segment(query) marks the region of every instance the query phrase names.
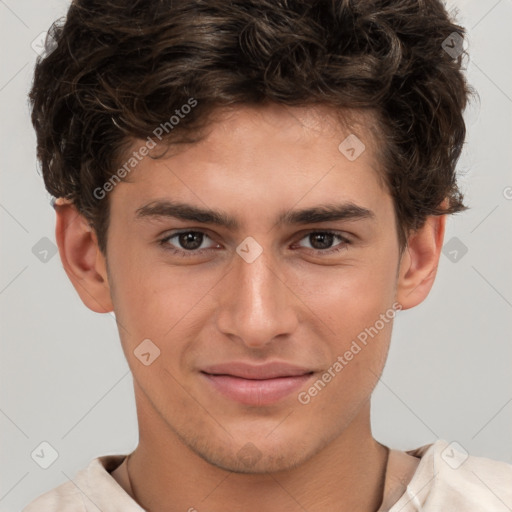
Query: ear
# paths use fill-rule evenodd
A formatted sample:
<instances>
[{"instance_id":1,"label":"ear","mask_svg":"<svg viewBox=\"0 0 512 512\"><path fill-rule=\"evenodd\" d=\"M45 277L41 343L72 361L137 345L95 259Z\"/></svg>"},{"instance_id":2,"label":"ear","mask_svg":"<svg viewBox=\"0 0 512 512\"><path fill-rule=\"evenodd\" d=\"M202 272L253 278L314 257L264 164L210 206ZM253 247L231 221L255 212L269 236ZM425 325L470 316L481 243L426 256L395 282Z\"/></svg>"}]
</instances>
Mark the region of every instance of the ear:
<instances>
[{"instance_id":1,"label":"ear","mask_svg":"<svg viewBox=\"0 0 512 512\"><path fill-rule=\"evenodd\" d=\"M98 246L96 234L86 219L82 216L71 202L62 198L57 198L54 206L57 214L56 227L56 239L62 264L69 278L84 304L93 311L100 313L106 313L114 310L112 303L106 268L106 261Z\"/></svg>"},{"instance_id":2,"label":"ear","mask_svg":"<svg viewBox=\"0 0 512 512\"><path fill-rule=\"evenodd\" d=\"M397 301L402 305L402 309L409 309L421 303L428 295L434 283L444 238L446 215L439 216L428 216L423 227L414 232L409 236L407 245L402 255L397 286Z\"/></svg>"}]
</instances>

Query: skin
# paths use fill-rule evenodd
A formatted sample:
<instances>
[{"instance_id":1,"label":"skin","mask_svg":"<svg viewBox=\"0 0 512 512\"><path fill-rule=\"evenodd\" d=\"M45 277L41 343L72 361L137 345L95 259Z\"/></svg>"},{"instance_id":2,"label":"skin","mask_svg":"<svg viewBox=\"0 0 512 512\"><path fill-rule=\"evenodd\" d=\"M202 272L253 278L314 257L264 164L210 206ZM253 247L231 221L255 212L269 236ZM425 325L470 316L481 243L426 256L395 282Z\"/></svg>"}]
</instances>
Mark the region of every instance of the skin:
<instances>
[{"instance_id":1,"label":"skin","mask_svg":"<svg viewBox=\"0 0 512 512\"><path fill-rule=\"evenodd\" d=\"M287 107L272 105L261 107L242 106L220 113L203 141L181 147L158 159L144 158L126 180L108 194L111 206L107 258L98 249L95 232L70 203L58 200L56 235L63 266L85 305L95 312L115 311L123 349L133 374L140 435L139 444L128 462L135 498L147 510L270 511L375 511L381 502L388 450L373 438L370 426L370 397L385 364L391 336L392 320L306 405L299 403L296 392L268 406L245 406L218 393L198 371L207 365L237 360L257 364L275 359L306 367L315 373L305 390L350 348L352 341L398 301L402 309L414 307L426 298L434 281L444 234L445 216L429 217L423 228L409 235L407 249L400 255L392 198L380 180L377 146L368 128L372 119L362 117L352 128L367 148L355 161L349 161L337 148L351 131L340 125L326 107ZM136 210L157 199L166 199L221 211L239 221L238 229L166 217L136 219ZM370 218L293 225L276 223L281 212L349 202L373 211ZM177 256L158 242L183 229L203 231L202 255ZM342 243L336 236L326 249L313 250L310 233L334 230L349 240L338 253L325 254ZM143 365L133 352L148 337L162 351L150 366ZM264 251L250 264L236 253L237 246L250 235ZM239 452L242 448L258 455L249 466ZM177 237L167 241L167 247L184 250Z\"/></svg>"}]
</instances>

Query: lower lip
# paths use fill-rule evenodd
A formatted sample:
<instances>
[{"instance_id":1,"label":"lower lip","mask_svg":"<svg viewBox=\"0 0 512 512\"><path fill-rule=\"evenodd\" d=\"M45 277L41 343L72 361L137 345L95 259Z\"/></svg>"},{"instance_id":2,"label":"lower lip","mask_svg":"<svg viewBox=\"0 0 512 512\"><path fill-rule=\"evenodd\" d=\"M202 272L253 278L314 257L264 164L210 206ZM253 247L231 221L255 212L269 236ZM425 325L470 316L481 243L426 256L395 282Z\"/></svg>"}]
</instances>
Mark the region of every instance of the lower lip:
<instances>
[{"instance_id":1,"label":"lower lip","mask_svg":"<svg viewBox=\"0 0 512 512\"><path fill-rule=\"evenodd\" d=\"M313 374L257 380L247 379L232 376L222 375L214 375L202 373L218 392L229 398L245 405L262 406L274 403L299 390L308 380L312 378Z\"/></svg>"}]
</instances>

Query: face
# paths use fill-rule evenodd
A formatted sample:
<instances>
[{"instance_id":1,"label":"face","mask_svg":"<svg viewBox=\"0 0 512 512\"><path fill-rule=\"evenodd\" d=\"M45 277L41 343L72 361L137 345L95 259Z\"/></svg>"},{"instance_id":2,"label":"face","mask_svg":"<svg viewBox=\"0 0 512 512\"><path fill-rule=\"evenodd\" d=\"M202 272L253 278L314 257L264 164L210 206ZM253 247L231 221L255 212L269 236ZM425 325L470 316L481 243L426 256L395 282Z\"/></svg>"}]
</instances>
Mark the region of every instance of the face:
<instances>
[{"instance_id":1,"label":"face","mask_svg":"<svg viewBox=\"0 0 512 512\"><path fill-rule=\"evenodd\" d=\"M109 195L111 214L108 236L108 280L124 351L133 374L138 406L164 423L169 432L206 461L228 470L257 472L283 470L305 462L341 435L365 407L384 366L397 304L397 281L400 259L392 197L382 185L376 147L364 122L351 127L366 149L357 157L338 148L351 132L331 118L328 109L270 107L243 107L222 114L200 143L184 146L160 159L144 158L130 174L129 181L118 184Z\"/></svg>"}]
</instances>

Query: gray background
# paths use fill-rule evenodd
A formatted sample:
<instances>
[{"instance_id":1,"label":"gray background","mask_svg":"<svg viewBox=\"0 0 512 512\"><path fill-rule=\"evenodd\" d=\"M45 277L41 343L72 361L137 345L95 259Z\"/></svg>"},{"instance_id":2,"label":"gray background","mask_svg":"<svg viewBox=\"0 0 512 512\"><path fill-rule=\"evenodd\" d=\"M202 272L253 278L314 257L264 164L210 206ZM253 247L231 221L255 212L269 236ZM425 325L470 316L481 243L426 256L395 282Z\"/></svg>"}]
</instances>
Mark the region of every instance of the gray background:
<instances>
[{"instance_id":1,"label":"gray background","mask_svg":"<svg viewBox=\"0 0 512 512\"><path fill-rule=\"evenodd\" d=\"M129 452L136 447L138 435L131 377L122 352L113 315L90 312L82 303L63 271L58 255L41 251L53 248L55 216L35 162L35 137L30 123L26 96L30 85L36 54L30 45L58 17L65 14L68 1L54 0L45 2L0 0L2 62L0 76L1 130L0 249L1 367L0 434L1 438L0 511L16 511L41 493L69 479L95 456ZM459 166L462 186L471 210L449 220L445 242L456 236L446 252L458 250L458 262L442 254L437 281L428 299L421 306L398 315L388 362L373 399L373 428L376 439L398 449L410 449L441 438L459 443L471 454L512 462L512 381L511 376L512 284L512 181L511 168L512 99L511 32L512 0L461 0L447 4L461 9L457 20L469 29L468 78L481 97L467 112L469 139ZM55 463L45 470L36 464L30 454L45 440L60 454ZM461 243L468 249L462 256Z\"/></svg>"}]
</instances>

